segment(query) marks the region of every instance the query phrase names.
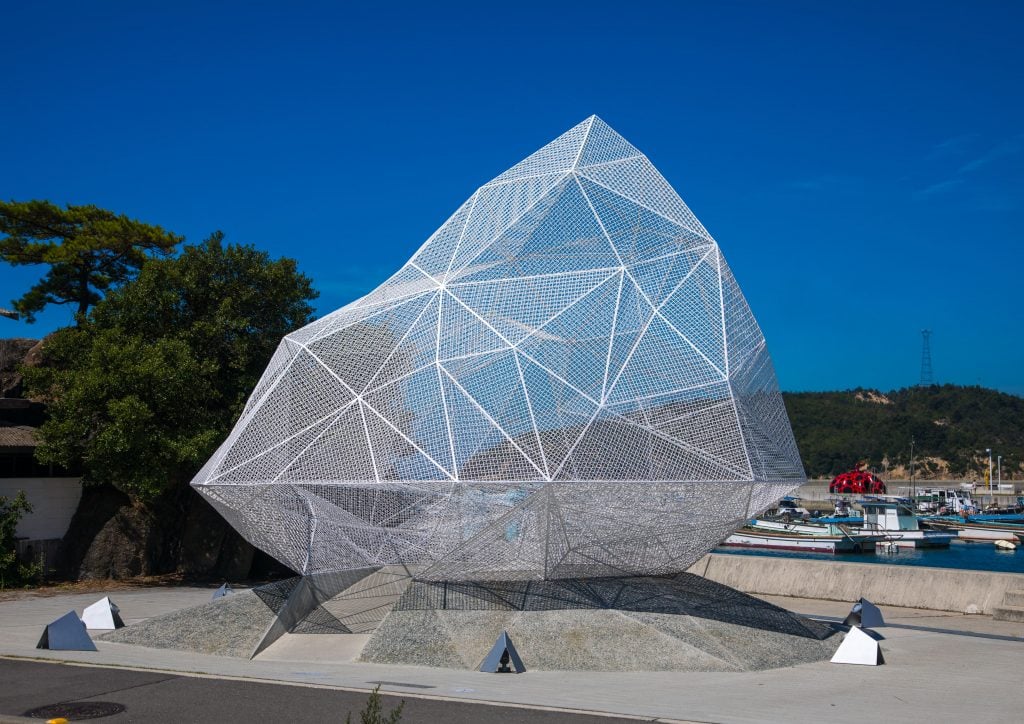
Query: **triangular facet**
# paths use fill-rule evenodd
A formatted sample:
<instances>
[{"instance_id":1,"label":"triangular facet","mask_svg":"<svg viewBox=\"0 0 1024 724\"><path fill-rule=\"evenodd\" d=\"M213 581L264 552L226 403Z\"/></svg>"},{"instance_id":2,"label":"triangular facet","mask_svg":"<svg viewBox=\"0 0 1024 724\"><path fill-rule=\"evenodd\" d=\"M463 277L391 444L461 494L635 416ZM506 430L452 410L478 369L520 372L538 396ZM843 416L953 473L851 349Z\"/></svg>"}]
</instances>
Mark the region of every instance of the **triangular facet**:
<instances>
[{"instance_id":1,"label":"triangular facet","mask_svg":"<svg viewBox=\"0 0 1024 724\"><path fill-rule=\"evenodd\" d=\"M441 300L442 316L438 335L439 339L438 358L444 361L510 349L510 342L504 338L482 317L457 299L449 295L444 295Z\"/></svg>"},{"instance_id":2,"label":"triangular facet","mask_svg":"<svg viewBox=\"0 0 1024 724\"><path fill-rule=\"evenodd\" d=\"M575 126L495 178L490 184L498 184L513 179L535 175L569 171L576 163L594 117L593 116Z\"/></svg>"},{"instance_id":3,"label":"triangular facet","mask_svg":"<svg viewBox=\"0 0 1024 724\"><path fill-rule=\"evenodd\" d=\"M471 408L466 416L467 428L455 427L459 432L457 457L466 461L468 467L481 472L469 472L466 465L460 467L460 479L508 479L506 475L496 475L487 465L508 470L508 456L516 463L521 455L536 469L528 477L545 476L545 468L527 399L523 389L515 353L507 351L462 360L444 365L452 390L458 390L453 407ZM465 434L474 429L485 431L483 435ZM482 424L480 418L486 421L488 429Z\"/></svg>"},{"instance_id":4,"label":"triangular facet","mask_svg":"<svg viewBox=\"0 0 1024 724\"><path fill-rule=\"evenodd\" d=\"M699 247L707 248L712 242L708 239L694 233L682 225L634 202L582 176L580 183L611 241L624 263L632 264Z\"/></svg>"},{"instance_id":5,"label":"triangular facet","mask_svg":"<svg viewBox=\"0 0 1024 724\"><path fill-rule=\"evenodd\" d=\"M524 353L520 358L525 384L541 446L550 476L554 477L563 466L570 451L598 410L598 404L554 372L542 366Z\"/></svg>"},{"instance_id":6,"label":"triangular facet","mask_svg":"<svg viewBox=\"0 0 1024 724\"><path fill-rule=\"evenodd\" d=\"M434 295L422 294L402 303L392 306L329 335L316 339L307 346L308 353L313 355L354 392L361 392L385 362L390 359L403 338L423 313L428 304L434 300Z\"/></svg>"},{"instance_id":7,"label":"triangular facet","mask_svg":"<svg viewBox=\"0 0 1024 724\"><path fill-rule=\"evenodd\" d=\"M558 189L564 187L564 174L527 176L498 185L485 187L479 190L449 270L455 272L480 255L482 251L509 229L536 210L545 208L559 193Z\"/></svg>"},{"instance_id":8,"label":"triangular facet","mask_svg":"<svg viewBox=\"0 0 1024 724\"><path fill-rule=\"evenodd\" d=\"M643 156L614 163L580 169L579 173L586 178L685 228L694 235L712 241L711 237L690 210L647 158Z\"/></svg>"},{"instance_id":9,"label":"triangular facet","mask_svg":"<svg viewBox=\"0 0 1024 724\"><path fill-rule=\"evenodd\" d=\"M639 151L599 118L593 116L583 149L576 164L578 168L608 163L641 155Z\"/></svg>"},{"instance_id":10,"label":"triangular facet","mask_svg":"<svg viewBox=\"0 0 1024 724\"><path fill-rule=\"evenodd\" d=\"M548 526L548 514L547 503L549 494L546 489L530 495L523 502L505 512L455 549L447 553L443 559L419 574L420 578L426 580L527 580L543 578L546 562L546 541Z\"/></svg>"},{"instance_id":11,"label":"triangular facet","mask_svg":"<svg viewBox=\"0 0 1024 724\"><path fill-rule=\"evenodd\" d=\"M666 318L672 320L674 328L700 351L704 356L720 370L726 370L725 351L723 333L722 298L715 255L709 255L699 262L671 289L669 294L661 303L659 310Z\"/></svg>"},{"instance_id":12,"label":"triangular facet","mask_svg":"<svg viewBox=\"0 0 1024 724\"><path fill-rule=\"evenodd\" d=\"M579 185L574 179L567 179L543 201L520 218L462 268L451 277L452 282L466 282L554 275L615 269L621 263L585 198Z\"/></svg>"},{"instance_id":13,"label":"triangular facet","mask_svg":"<svg viewBox=\"0 0 1024 724\"><path fill-rule=\"evenodd\" d=\"M612 276L615 272L601 271L554 275L452 285L449 290L453 296L513 344L521 340L541 327L563 310L576 302Z\"/></svg>"},{"instance_id":14,"label":"triangular facet","mask_svg":"<svg viewBox=\"0 0 1024 724\"><path fill-rule=\"evenodd\" d=\"M451 474L452 469L450 437L446 403L442 395L440 379L436 366L429 366L411 374L397 382L368 392L362 399L369 414L367 424L374 422L373 428L382 434L374 442L374 454L384 462L402 456L402 451L409 451L409 446L420 451ZM400 434L397 438L386 433L388 428ZM387 423L383 426L373 421L374 417ZM396 479L406 479L399 471ZM381 470L382 479L387 476Z\"/></svg>"},{"instance_id":15,"label":"triangular facet","mask_svg":"<svg viewBox=\"0 0 1024 724\"><path fill-rule=\"evenodd\" d=\"M528 354L541 364L595 399L601 399L604 384L608 354L608 342L615 316L622 275L615 275L588 293L520 343L519 349Z\"/></svg>"},{"instance_id":16,"label":"triangular facet","mask_svg":"<svg viewBox=\"0 0 1024 724\"><path fill-rule=\"evenodd\" d=\"M341 480L374 481L378 480L373 457L371 453L364 418L366 413L361 402L350 406L311 440L281 472L278 479L284 481L303 482L313 480Z\"/></svg>"},{"instance_id":17,"label":"triangular facet","mask_svg":"<svg viewBox=\"0 0 1024 724\"><path fill-rule=\"evenodd\" d=\"M651 321L629 359L619 374L608 396L609 402L617 402L632 398L645 398L725 380L722 373L689 342L674 329L667 320L657 316Z\"/></svg>"}]
</instances>

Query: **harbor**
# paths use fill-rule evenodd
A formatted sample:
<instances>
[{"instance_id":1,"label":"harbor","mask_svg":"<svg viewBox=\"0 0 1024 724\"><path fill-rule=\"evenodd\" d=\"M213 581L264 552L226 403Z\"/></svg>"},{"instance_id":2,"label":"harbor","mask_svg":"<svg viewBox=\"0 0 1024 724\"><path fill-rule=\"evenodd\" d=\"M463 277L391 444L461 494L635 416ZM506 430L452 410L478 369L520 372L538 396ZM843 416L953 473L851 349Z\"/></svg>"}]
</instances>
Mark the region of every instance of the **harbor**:
<instances>
[{"instance_id":1,"label":"harbor","mask_svg":"<svg viewBox=\"0 0 1024 724\"><path fill-rule=\"evenodd\" d=\"M888 495L884 482L874 475L858 470L836 476L832 481L810 481L743 525L725 539L715 551L730 554L780 557L1016 573L1024 572L1024 554L1017 554L1024 544L1024 497L1012 483L1003 485L1001 491L978 489L975 485L947 481L919 487L891 486L898 492ZM855 475L861 495L850 484Z\"/></svg>"},{"instance_id":2,"label":"harbor","mask_svg":"<svg viewBox=\"0 0 1024 724\"><path fill-rule=\"evenodd\" d=\"M720 554L759 557L787 558L826 561L841 565L856 563L877 565L943 568L1024 574L1024 550L1006 550L998 548L990 543L954 541L946 548L920 549L900 548L894 552L876 552L846 553L839 555L818 552L763 549L745 549L733 547L718 547L715 552Z\"/></svg>"}]
</instances>

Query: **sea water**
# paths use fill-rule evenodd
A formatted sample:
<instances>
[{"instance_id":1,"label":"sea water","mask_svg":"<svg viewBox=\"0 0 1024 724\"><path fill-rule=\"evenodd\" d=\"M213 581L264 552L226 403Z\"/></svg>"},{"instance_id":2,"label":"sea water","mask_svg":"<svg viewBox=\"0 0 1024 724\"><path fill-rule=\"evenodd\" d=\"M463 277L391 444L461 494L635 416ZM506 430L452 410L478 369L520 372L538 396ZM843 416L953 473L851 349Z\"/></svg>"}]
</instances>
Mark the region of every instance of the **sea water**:
<instances>
[{"instance_id":1,"label":"sea water","mask_svg":"<svg viewBox=\"0 0 1024 724\"><path fill-rule=\"evenodd\" d=\"M876 563L892 565L906 565L1016 573L1024 573L1024 544L1012 551L999 549L990 542L977 542L971 543L953 540L948 548L917 549L913 548L900 548L894 553L883 552L882 548L875 553L847 553L835 554L724 547L717 548L714 552L733 555L747 555L824 560L837 562Z\"/></svg>"}]
</instances>

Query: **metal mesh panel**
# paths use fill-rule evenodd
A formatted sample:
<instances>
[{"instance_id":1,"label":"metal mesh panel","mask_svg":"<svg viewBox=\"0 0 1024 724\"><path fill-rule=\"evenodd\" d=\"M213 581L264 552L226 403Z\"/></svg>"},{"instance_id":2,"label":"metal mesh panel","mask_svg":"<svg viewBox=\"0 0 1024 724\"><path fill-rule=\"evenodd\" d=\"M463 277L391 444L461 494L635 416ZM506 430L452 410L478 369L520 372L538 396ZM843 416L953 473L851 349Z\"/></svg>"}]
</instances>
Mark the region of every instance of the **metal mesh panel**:
<instances>
[{"instance_id":1,"label":"metal mesh panel","mask_svg":"<svg viewBox=\"0 0 1024 724\"><path fill-rule=\"evenodd\" d=\"M804 474L761 331L713 238L643 154L593 116L475 192L396 274L368 295L286 337L227 440L192 482L248 540L301 573L312 574L394 564L415 565L425 580L520 580L667 573L684 570L755 511L804 481Z\"/></svg>"}]
</instances>

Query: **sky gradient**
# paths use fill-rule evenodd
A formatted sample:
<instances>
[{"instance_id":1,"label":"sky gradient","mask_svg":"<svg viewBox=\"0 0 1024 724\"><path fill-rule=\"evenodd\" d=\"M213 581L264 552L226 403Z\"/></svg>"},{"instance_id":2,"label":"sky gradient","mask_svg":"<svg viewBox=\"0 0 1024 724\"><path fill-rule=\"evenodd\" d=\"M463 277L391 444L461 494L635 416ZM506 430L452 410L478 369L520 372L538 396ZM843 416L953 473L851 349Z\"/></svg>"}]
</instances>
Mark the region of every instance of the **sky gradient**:
<instances>
[{"instance_id":1,"label":"sky gradient","mask_svg":"<svg viewBox=\"0 0 1024 724\"><path fill-rule=\"evenodd\" d=\"M649 156L719 243L765 333L783 390L903 387L918 382L922 327L931 328L935 381L982 385L1024 395L1021 277L1024 270L1024 104L1023 4L1007 2L746 3L726 2L390 3L381 8L350 8L341 3L167 3L162 9L129 2L18 4L5 7L0 60L7 71L0 125L0 198L100 205L183 234L193 243L220 228L228 239L296 258L321 293L317 313L325 314L373 289L402 264L475 188L594 112ZM70 312L55 308L33 325L0 319L2 336L39 336L70 321ZM0 266L0 306L24 292L40 270Z\"/></svg>"}]
</instances>

